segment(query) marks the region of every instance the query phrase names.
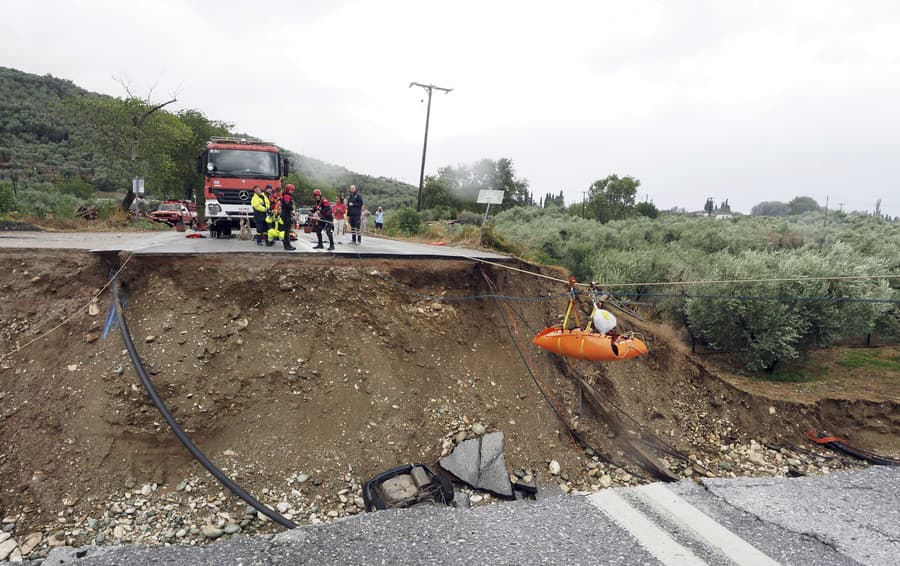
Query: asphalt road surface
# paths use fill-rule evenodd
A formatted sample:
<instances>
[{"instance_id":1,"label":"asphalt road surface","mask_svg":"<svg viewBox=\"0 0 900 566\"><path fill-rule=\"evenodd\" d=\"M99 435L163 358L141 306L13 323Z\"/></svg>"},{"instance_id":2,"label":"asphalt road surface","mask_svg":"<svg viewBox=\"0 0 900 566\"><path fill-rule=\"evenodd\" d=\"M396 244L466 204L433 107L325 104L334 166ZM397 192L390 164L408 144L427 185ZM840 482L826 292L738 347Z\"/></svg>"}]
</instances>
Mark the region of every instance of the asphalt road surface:
<instances>
[{"instance_id":1,"label":"asphalt road surface","mask_svg":"<svg viewBox=\"0 0 900 566\"><path fill-rule=\"evenodd\" d=\"M612 489L589 495L556 496L468 509L456 509L430 506L364 514L330 524L303 527L274 536L238 536L202 547L153 548L134 546L53 550L45 564L111 565L128 564L402 564L631 564L696 565L700 564L897 565L900 552L900 468L874 467L862 471L803 478L753 478L660 484L624 489Z\"/></svg>"},{"instance_id":2,"label":"asphalt road surface","mask_svg":"<svg viewBox=\"0 0 900 566\"><path fill-rule=\"evenodd\" d=\"M111 252L116 251L133 252L138 255L216 254L221 253L276 253L307 257L311 255L376 257L440 258L475 258L496 261L510 260L505 256L480 250L475 250L365 236L361 245L350 244L350 235L343 235L343 243L336 243L334 252L312 248L317 244L315 233L301 233L298 240L292 243L298 249L292 252L284 250L281 242L276 242L274 246L257 246L253 240L241 240L237 237L214 239L208 237L208 232L167 232L10 232L0 233L0 248L33 249L78 249L96 252ZM188 234L202 234L203 238L188 238Z\"/></svg>"}]
</instances>

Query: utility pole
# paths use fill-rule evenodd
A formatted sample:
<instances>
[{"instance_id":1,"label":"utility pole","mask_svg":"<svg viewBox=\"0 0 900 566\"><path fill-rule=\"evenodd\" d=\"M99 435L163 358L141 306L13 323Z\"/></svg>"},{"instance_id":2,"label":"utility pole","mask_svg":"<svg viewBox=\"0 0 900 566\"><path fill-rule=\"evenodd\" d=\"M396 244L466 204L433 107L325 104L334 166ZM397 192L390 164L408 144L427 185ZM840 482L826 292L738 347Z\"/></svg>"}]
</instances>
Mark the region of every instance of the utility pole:
<instances>
[{"instance_id":1,"label":"utility pole","mask_svg":"<svg viewBox=\"0 0 900 566\"><path fill-rule=\"evenodd\" d=\"M428 133L430 118L430 112L432 93L433 90L439 90L444 92L445 94L451 92L453 89L444 88L429 84L427 85L415 82L411 82L409 88L416 86L421 87L428 91L428 98L425 131L421 167L417 203L417 212L421 211L423 199L424 171L426 159Z\"/></svg>"},{"instance_id":2,"label":"utility pole","mask_svg":"<svg viewBox=\"0 0 900 566\"><path fill-rule=\"evenodd\" d=\"M585 211L586 196L588 192L589 191L582 191L583 196L582 207L582 216L584 220L586 218Z\"/></svg>"},{"instance_id":3,"label":"utility pole","mask_svg":"<svg viewBox=\"0 0 900 566\"><path fill-rule=\"evenodd\" d=\"M827 226L828 205L829 201L829 195L826 195L826 201L824 211L824 217L823 226Z\"/></svg>"}]
</instances>

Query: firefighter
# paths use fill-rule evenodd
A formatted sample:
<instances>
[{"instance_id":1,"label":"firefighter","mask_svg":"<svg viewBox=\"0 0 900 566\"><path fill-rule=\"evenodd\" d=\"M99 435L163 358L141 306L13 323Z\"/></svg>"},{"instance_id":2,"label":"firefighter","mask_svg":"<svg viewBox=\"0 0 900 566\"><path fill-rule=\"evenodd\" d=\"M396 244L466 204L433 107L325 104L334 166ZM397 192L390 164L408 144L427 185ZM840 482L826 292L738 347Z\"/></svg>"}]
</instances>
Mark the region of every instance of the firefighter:
<instances>
[{"instance_id":1,"label":"firefighter","mask_svg":"<svg viewBox=\"0 0 900 566\"><path fill-rule=\"evenodd\" d=\"M363 211L363 207L364 203L362 197L358 193L355 185L350 185L349 189L350 193L347 199L347 213L352 235L352 243L357 244L361 244L361 222Z\"/></svg>"},{"instance_id":2,"label":"firefighter","mask_svg":"<svg viewBox=\"0 0 900 566\"><path fill-rule=\"evenodd\" d=\"M255 238L257 245L263 245L267 230L266 219L266 214L270 207L268 196L260 190L260 188L257 184L254 188L254 193L251 199L251 206L253 210L253 214L254 224L257 232Z\"/></svg>"},{"instance_id":3,"label":"firefighter","mask_svg":"<svg viewBox=\"0 0 900 566\"><path fill-rule=\"evenodd\" d=\"M296 249L290 242L290 234L293 223L293 212L294 208L293 199L293 195L295 188L293 184L289 184L285 186L285 191L281 198L281 204L280 209L282 224L282 239L285 250L292 251Z\"/></svg>"},{"instance_id":4,"label":"firefighter","mask_svg":"<svg viewBox=\"0 0 900 566\"><path fill-rule=\"evenodd\" d=\"M318 219L318 211L321 203L322 195L321 191L319 189L315 189L312 193L313 203L310 208L309 213L309 217L308 221L309 225L314 232L317 228L318 224L317 217Z\"/></svg>"},{"instance_id":5,"label":"firefighter","mask_svg":"<svg viewBox=\"0 0 900 566\"><path fill-rule=\"evenodd\" d=\"M276 198L271 194L271 190L267 187L267 193L269 193L270 207L266 217L266 222L268 226L267 234L266 245L270 247L274 245L275 241L283 237L281 216L280 212L281 200Z\"/></svg>"},{"instance_id":6,"label":"firefighter","mask_svg":"<svg viewBox=\"0 0 900 566\"><path fill-rule=\"evenodd\" d=\"M333 215L331 205L327 198L322 198L318 203L316 212L317 218L316 231L318 243L313 249L324 249L322 234L323 229L326 232L329 242L328 250L331 251L335 250L333 236Z\"/></svg>"}]
</instances>

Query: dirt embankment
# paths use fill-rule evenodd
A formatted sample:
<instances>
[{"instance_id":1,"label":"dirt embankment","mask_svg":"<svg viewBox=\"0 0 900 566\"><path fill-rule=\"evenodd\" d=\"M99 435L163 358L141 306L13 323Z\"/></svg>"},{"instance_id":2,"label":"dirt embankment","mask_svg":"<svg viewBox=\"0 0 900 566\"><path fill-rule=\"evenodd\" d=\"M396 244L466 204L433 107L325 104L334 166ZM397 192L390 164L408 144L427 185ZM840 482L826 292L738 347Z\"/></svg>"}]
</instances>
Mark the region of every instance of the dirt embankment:
<instances>
[{"instance_id":1,"label":"dirt embankment","mask_svg":"<svg viewBox=\"0 0 900 566\"><path fill-rule=\"evenodd\" d=\"M671 330L620 317L620 330L640 331L650 346L650 354L628 362L576 365L603 398L621 409L616 429L587 406L578 419L576 388L556 359L530 345L534 330L560 322L565 300L509 302L520 341L538 377L599 452L593 460L576 447L531 380L493 300L438 301L428 297L467 297L488 292L478 266L464 261L368 261L261 257L250 254L222 258L133 257L120 275L128 301L126 316L142 357L162 397L197 444L250 492L263 498L291 484L307 504L302 513L320 513L341 496L340 513L359 511L339 490L401 463L434 463L454 443L471 434L473 422L504 433L508 468L580 490L598 486L598 461L628 470L611 477L620 484L645 473L631 455L626 436L644 426L701 466L720 474L782 473L774 462L744 467L739 458L752 443L801 442L800 433L810 427L857 434L867 449L898 455L898 403L879 399L783 401L743 390L711 373L671 338ZM1 360L0 395L3 453L0 457L0 511L18 518L16 532L49 531L60 516L71 523L109 511L108 497L144 483L173 494L185 478L203 475L171 433L140 386L117 330L102 338L109 295L103 295L97 316L85 311L53 333ZM83 306L108 279L114 258L71 252L0 253L0 351L9 352L56 325ZM534 298L560 294L560 285L506 270L483 267L504 294ZM560 462L562 480L546 472L550 459ZM298 473L313 479L299 486Z\"/></svg>"}]
</instances>

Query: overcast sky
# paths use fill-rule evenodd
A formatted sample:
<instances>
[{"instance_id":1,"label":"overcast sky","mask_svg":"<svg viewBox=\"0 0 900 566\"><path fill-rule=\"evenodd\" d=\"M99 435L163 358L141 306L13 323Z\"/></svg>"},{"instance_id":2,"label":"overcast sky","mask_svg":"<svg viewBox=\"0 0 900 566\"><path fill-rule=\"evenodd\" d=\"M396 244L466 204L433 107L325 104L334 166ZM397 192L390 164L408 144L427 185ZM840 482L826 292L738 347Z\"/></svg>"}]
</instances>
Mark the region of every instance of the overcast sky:
<instances>
[{"instance_id":1,"label":"overcast sky","mask_svg":"<svg viewBox=\"0 0 900 566\"><path fill-rule=\"evenodd\" d=\"M455 89L433 97L426 174L435 174L439 167L507 157L537 196L564 191L567 203L579 202L592 182L613 173L638 177L640 200L648 198L661 208L701 209L707 197L729 201L733 209L747 213L757 202L807 195L830 207L871 211L879 197L885 212L900 216L900 2L855 0L597 1L386 0L368 1L221 1L23 0L4 2L0 22L0 64L36 74L51 74L93 91L122 97L124 90L113 77L127 77L134 91L161 100L176 92L180 108L198 108L210 118L232 122L237 130L268 138L289 149L369 175L391 177L418 185L426 109L424 90L407 86L413 81Z\"/></svg>"}]
</instances>

